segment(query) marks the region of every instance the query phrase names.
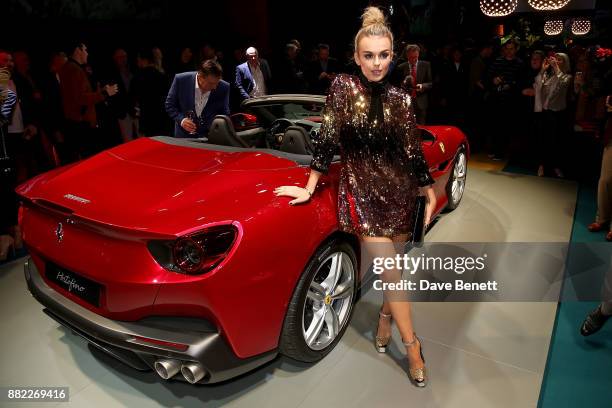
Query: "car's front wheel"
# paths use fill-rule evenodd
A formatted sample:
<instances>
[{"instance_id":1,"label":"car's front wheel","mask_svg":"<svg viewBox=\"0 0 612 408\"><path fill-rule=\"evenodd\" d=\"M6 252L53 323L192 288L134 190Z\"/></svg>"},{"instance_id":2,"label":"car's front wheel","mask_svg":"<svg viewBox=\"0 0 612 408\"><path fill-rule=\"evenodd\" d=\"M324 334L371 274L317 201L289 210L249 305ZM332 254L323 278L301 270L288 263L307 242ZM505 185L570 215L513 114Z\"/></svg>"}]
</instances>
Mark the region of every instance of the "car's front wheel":
<instances>
[{"instance_id":1,"label":"car's front wheel","mask_svg":"<svg viewBox=\"0 0 612 408\"><path fill-rule=\"evenodd\" d=\"M467 158L464 147L461 147L456 155L451 176L447 185L447 191L448 203L446 209L449 210L453 210L457 208L464 194L467 172Z\"/></svg>"},{"instance_id":2,"label":"car's front wheel","mask_svg":"<svg viewBox=\"0 0 612 408\"><path fill-rule=\"evenodd\" d=\"M299 361L310 362L318 361L334 348L349 324L357 287L357 264L355 252L348 243L333 239L319 248L308 264L295 289L286 314L280 341L280 353Z\"/></svg>"}]
</instances>

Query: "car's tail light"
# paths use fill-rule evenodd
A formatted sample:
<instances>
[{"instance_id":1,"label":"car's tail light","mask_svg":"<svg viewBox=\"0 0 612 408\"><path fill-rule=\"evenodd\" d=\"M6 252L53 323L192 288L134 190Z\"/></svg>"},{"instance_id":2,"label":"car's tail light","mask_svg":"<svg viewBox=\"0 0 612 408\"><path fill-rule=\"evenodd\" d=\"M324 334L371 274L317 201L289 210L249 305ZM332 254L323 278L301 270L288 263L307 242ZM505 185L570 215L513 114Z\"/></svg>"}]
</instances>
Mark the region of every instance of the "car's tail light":
<instances>
[{"instance_id":1,"label":"car's tail light","mask_svg":"<svg viewBox=\"0 0 612 408\"><path fill-rule=\"evenodd\" d=\"M196 273L202 268L204 261L206 257L203 248L197 242L190 238L181 238L174 243L172 247L174 263L179 269L189 274Z\"/></svg>"},{"instance_id":2,"label":"car's tail light","mask_svg":"<svg viewBox=\"0 0 612 408\"><path fill-rule=\"evenodd\" d=\"M235 243L238 232L235 226L231 225L224 225L209 228L205 230L179 238L173 241L149 241L148 246L149 250L158 263L168 270L189 274L201 274L209 271L213 269L223 261L228 254Z\"/></svg>"}]
</instances>

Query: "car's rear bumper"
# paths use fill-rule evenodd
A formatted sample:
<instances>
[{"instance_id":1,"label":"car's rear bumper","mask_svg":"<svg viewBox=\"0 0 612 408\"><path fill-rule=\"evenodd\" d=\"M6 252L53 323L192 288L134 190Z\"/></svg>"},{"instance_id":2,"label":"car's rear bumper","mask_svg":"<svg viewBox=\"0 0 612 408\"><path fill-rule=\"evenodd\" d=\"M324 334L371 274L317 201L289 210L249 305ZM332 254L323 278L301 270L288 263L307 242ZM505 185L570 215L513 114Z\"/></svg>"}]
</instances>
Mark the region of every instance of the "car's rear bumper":
<instances>
[{"instance_id":1,"label":"car's rear bumper","mask_svg":"<svg viewBox=\"0 0 612 408\"><path fill-rule=\"evenodd\" d=\"M244 359L237 357L225 340L212 324L204 320L166 317L162 318L157 317L134 322L127 322L112 320L97 314L79 305L63 296L47 285L33 262L29 259L24 266L25 277L31 294L45 307L44 312L76 334L84 338L93 345L138 370L149 370L153 368L155 361L161 358L179 360L185 362L199 362L207 373L200 383L211 383L223 381L249 371L271 360L277 355L277 351L273 350L259 355ZM185 380L180 372L173 379ZM174 343L175 346L158 345L161 343ZM151 339L156 343L151 345Z\"/></svg>"}]
</instances>

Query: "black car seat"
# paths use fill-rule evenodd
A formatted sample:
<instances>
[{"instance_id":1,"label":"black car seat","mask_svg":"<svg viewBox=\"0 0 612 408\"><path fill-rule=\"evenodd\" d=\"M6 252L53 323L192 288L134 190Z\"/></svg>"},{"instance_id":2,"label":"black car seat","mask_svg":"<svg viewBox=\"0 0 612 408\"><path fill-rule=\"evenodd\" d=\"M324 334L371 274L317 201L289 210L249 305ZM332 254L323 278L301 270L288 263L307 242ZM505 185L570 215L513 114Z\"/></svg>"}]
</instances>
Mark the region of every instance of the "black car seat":
<instances>
[{"instance_id":1,"label":"black car seat","mask_svg":"<svg viewBox=\"0 0 612 408\"><path fill-rule=\"evenodd\" d=\"M207 137L208 139L208 143L217 145L239 147L249 147L247 143L239 137L237 135L230 118L224 115L217 115L212 122Z\"/></svg>"},{"instance_id":2,"label":"black car seat","mask_svg":"<svg viewBox=\"0 0 612 408\"><path fill-rule=\"evenodd\" d=\"M284 133L283 140L279 150L283 152L304 155L312 155L314 151L314 147L306 130L299 126L289 126Z\"/></svg>"}]
</instances>

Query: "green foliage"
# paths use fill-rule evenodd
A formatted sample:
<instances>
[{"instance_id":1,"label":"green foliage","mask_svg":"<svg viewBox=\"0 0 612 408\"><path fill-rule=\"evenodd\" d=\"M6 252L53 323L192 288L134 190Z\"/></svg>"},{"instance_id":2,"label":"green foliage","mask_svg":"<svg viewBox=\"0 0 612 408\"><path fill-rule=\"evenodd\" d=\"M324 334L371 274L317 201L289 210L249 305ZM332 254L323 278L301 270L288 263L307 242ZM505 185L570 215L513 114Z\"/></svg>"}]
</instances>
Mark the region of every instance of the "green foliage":
<instances>
[{"instance_id":1,"label":"green foliage","mask_svg":"<svg viewBox=\"0 0 612 408\"><path fill-rule=\"evenodd\" d=\"M541 39L541 35L533 33L531 27L531 22L524 18L520 18L515 25L508 34L501 39L501 45L505 44L508 40L513 39L519 44L519 47L531 48L533 44L537 42Z\"/></svg>"}]
</instances>

